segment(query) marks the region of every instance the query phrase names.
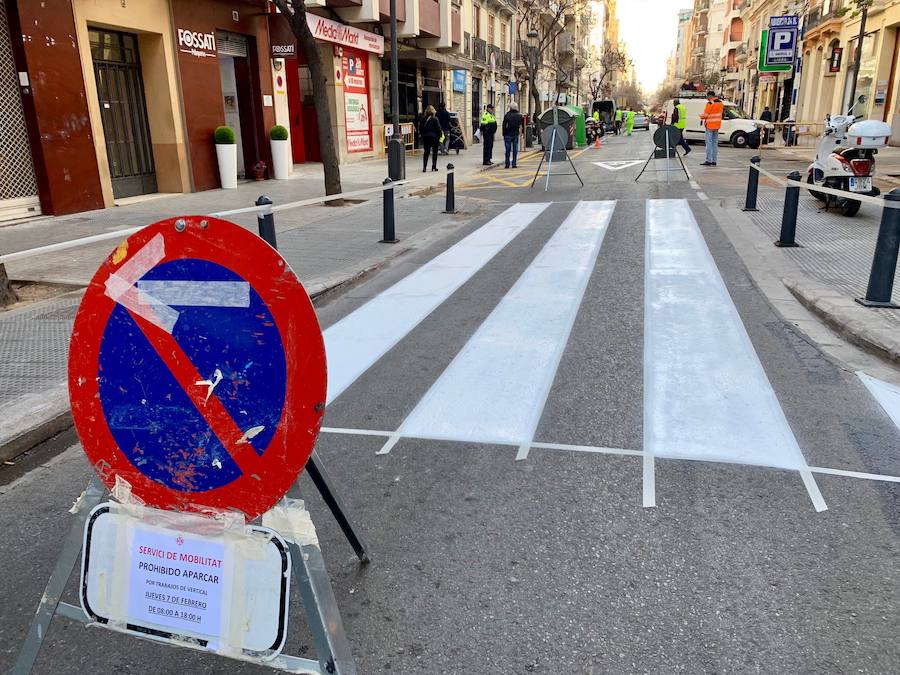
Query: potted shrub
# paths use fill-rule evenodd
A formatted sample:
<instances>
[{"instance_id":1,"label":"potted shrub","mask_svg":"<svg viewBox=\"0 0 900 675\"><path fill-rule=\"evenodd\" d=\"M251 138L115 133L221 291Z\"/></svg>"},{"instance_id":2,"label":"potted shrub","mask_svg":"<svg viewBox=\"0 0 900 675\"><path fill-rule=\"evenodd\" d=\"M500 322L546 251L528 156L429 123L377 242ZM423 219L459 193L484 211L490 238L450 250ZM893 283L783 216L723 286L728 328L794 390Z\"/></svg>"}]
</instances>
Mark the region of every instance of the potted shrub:
<instances>
[{"instance_id":1,"label":"potted shrub","mask_svg":"<svg viewBox=\"0 0 900 675\"><path fill-rule=\"evenodd\" d=\"M270 138L274 177L277 180L284 180L288 178L291 162L291 151L289 141L289 134L287 128L281 125L275 125L270 131Z\"/></svg>"},{"instance_id":2,"label":"potted shrub","mask_svg":"<svg viewBox=\"0 0 900 675\"><path fill-rule=\"evenodd\" d=\"M262 181L265 179L265 175L267 167L266 163L262 160L258 160L252 167L252 172L256 181Z\"/></svg>"},{"instance_id":3,"label":"potted shrub","mask_svg":"<svg viewBox=\"0 0 900 675\"><path fill-rule=\"evenodd\" d=\"M214 136L221 187L227 189L233 189L237 187L237 150L235 133L229 126L220 126L215 129Z\"/></svg>"}]
</instances>

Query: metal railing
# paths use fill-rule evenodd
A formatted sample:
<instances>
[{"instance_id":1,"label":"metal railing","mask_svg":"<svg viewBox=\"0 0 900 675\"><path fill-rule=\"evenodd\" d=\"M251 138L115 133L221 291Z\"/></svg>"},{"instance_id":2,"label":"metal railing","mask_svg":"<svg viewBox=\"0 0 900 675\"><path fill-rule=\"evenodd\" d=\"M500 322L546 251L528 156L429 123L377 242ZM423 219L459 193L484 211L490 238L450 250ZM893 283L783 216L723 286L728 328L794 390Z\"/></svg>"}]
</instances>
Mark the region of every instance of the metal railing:
<instances>
[{"instance_id":1,"label":"metal railing","mask_svg":"<svg viewBox=\"0 0 900 675\"><path fill-rule=\"evenodd\" d=\"M484 39L475 37L473 44L473 59L486 64L487 58L487 45Z\"/></svg>"}]
</instances>

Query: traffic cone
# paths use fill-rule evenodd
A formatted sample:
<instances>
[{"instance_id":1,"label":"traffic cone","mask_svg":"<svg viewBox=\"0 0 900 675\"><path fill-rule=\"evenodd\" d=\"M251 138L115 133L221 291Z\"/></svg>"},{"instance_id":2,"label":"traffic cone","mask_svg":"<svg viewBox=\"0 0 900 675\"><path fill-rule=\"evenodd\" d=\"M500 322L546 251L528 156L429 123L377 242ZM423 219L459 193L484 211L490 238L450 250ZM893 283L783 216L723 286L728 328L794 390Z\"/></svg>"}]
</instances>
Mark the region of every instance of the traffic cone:
<instances>
[{"instance_id":1,"label":"traffic cone","mask_svg":"<svg viewBox=\"0 0 900 675\"><path fill-rule=\"evenodd\" d=\"M595 141L594 148L596 149L600 149L601 147L601 137L599 134L595 137Z\"/></svg>"}]
</instances>

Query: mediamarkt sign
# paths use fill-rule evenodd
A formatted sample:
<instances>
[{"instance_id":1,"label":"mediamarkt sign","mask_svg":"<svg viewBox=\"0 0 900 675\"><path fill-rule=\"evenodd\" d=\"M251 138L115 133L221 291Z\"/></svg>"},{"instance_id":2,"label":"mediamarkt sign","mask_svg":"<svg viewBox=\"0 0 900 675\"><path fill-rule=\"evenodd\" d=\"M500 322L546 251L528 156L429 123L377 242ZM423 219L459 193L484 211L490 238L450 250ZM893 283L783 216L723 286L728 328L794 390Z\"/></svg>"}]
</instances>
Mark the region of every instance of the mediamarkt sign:
<instances>
[{"instance_id":1,"label":"mediamarkt sign","mask_svg":"<svg viewBox=\"0 0 900 675\"><path fill-rule=\"evenodd\" d=\"M306 17L309 28L315 38L382 55L384 54L384 40L383 36L365 31L316 15L307 13Z\"/></svg>"}]
</instances>

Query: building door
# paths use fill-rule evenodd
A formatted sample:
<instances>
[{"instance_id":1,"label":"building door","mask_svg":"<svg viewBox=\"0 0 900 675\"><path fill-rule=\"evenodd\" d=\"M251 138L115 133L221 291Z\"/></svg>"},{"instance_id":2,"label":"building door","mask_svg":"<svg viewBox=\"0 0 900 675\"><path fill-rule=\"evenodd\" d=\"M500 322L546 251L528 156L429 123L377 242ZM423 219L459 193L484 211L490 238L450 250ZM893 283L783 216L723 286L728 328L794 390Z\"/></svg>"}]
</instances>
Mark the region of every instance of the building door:
<instances>
[{"instance_id":1,"label":"building door","mask_svg":"<svg viewBox=\"0 0 900 675\"><path fill-rule=\"evenodd\" d=\"M220 80L226 124L236 132L238 174L241 178L250 171L253 165L263 157L257 137L257 116L254 104L258 87L255 62L251 58L251 38L239 34L216 30L216 43L220 72Z\"/></svg>"},{"instance_id":2,"label":"building door","mask_svg":"<svg viewBox=\"0 0 900 675\"><path fill-rule=\"evenodd\" d=\"M472 118L473 132L479 128L481 113L481 80L473 78L472 83Z\"/></svg>"},{"instance_id":3,"label":"building door","mask_svg":"<svg viewBox=\"0 0 900 675\"><path fill-rule=\"evenodd\" d=\"M0 221L40 214L37 185L22 102L20 95L17 69L14 61L5 2L0 1Z\"/></svg>"},{"instance_id":4,"label":"building door","mask_svg":"<svg viewBox=\"0 0 900 675\"><path fill-rule=\"evenodd\" d=\"M157 185L148 118L136 35L92 28L89 32L91 50L114 199L157 192Z\"/></svg>"}]
</instances>

